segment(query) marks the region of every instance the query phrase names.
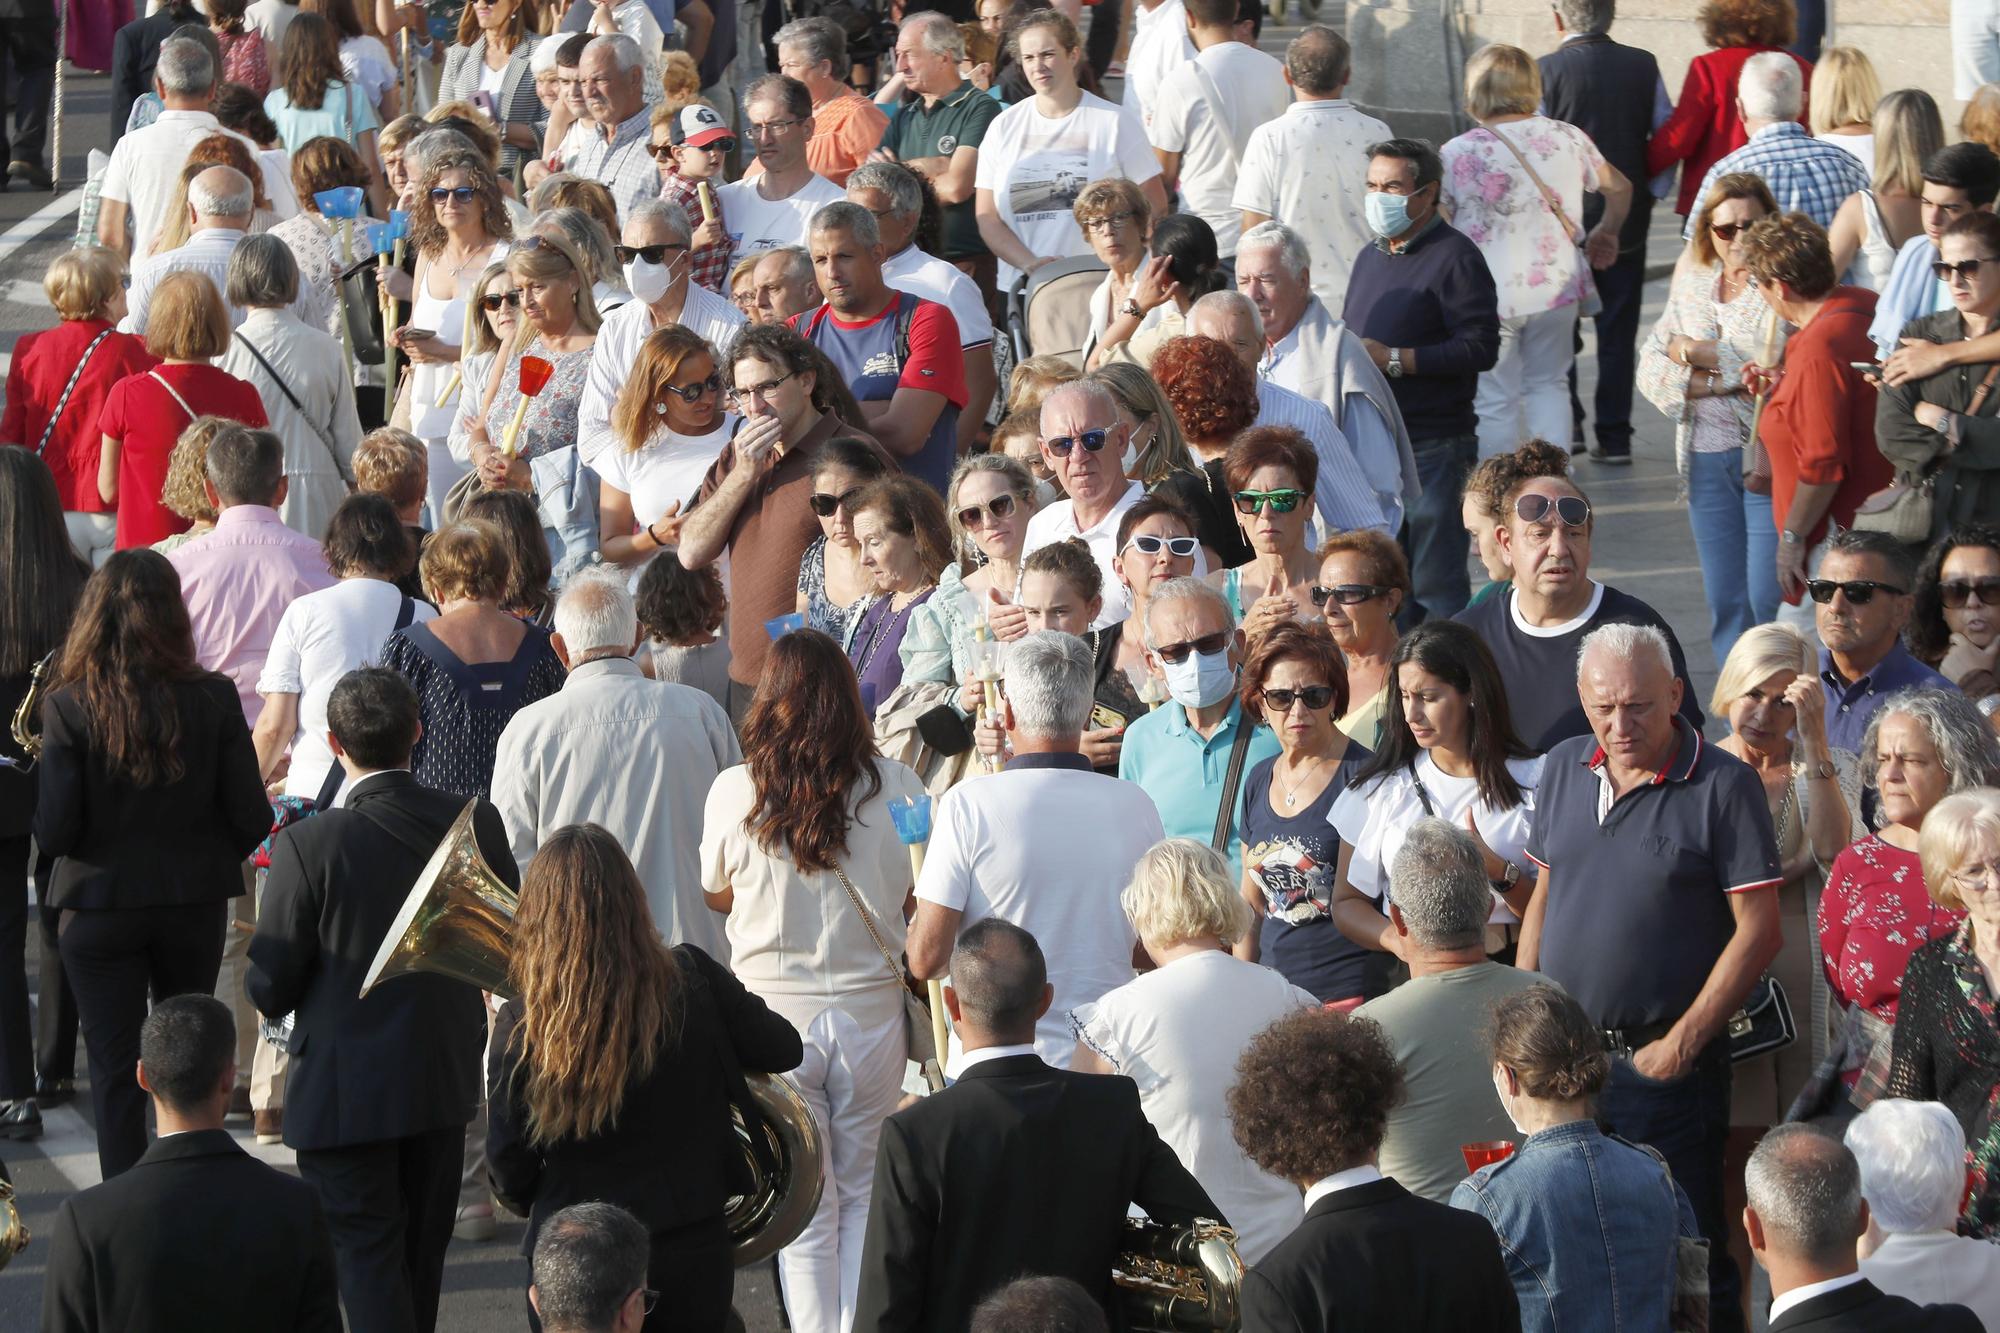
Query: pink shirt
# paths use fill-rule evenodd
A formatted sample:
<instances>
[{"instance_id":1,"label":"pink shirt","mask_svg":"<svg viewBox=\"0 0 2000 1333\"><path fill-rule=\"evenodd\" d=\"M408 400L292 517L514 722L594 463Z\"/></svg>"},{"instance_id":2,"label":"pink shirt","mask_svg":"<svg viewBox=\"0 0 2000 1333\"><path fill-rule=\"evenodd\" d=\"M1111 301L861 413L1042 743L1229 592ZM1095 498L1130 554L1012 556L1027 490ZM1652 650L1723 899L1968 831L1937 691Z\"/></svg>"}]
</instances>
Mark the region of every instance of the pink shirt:
<instances>
[{"instance_id":1,"label":"pink shirt","mask_svg":"<svg viewBox=\"0 0 2000 1333\"><path fill-rule=\"evenodd\" d=\"M286 528L274 508L237 504L221 511L213 531L183 544L167 556L179 573L201 665L229 676L235 684L248 722L253 728L262 706L255 688L285 609L297 598L334 585L319 542Z\"/></svg>"}]
</instances>

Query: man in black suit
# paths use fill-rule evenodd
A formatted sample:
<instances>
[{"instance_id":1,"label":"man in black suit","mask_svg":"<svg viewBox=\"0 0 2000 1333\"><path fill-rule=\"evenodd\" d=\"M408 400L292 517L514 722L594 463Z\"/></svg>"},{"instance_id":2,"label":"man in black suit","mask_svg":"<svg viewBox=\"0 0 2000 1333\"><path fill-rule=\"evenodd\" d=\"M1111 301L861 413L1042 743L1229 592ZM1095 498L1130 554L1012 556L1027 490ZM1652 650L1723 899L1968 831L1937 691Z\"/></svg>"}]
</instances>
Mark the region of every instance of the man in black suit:
<instances>
[{"instance_id":1,"label":"man in black suit","mask_svg":"<svg viewBox=\"0 0 2000 1333\"><path fill-rule=\"evenodd\" d=\"M1654 55L1616 42L1607 35L1615 16L1615 0L1553 0L1560 48L1540 58L1545 114L1586 131L1607 160L1631 183L1631 203L1620 231L1618 260L1594 275L1603 308L1593 318L1598 340L1598 380L1595 393L1595 442L1589 453L1598 462L1629 463L1632 434L1631 413L1636 367L1636 347L1646 263L1646 242L1654 199L1647 184L1646 149L1649 137L1670 109ZM1604 208L1603 194L1586 194L1581 224L1587 231L1598 223ZM1573 412L1580 432L1584 413L1571 369ZM1575 346L1582 348L1580 323Z\"/></svg>"},{"instance_id":2,"label":"man in black suit","mask_svg":"<svg viewBox=\"0 0 2000 1333\"><path fill-rule=\"evenodd\" d=\"M466 803L456 795L419 786L406 769L421 730L417 697L401 675L377 668L352 671L336 685L328 701L329 744L347 774L348 804L286 828L275 840L246 983L257 1009L273 1018L295 1012L283 1140L296 1150L300 1173L318 1192L335 1240L343 1302L352 1333L402 1333L433 1328L457 1200L465 1130L477 1104L486 1022L479 990L436 974L399 977L360 997L366 973L408 892ZM508 886L519 882L499 814L482 800L473 821L481 854Z\"/></svg>"},{"instance_id":3,"label":"man in black suit","mask_svg":"<svg viewBox=\"0 0 2000 1333\"><path fill-rule=\"evenodd\" d=\"M956 1084L889 1118L883 1126L862 1260L855 1333L925 1333L966 1328L980 1299L1023 1274L1069 1277L1084 1287L1121 1328L1109 1279L1131 1203L1161 1222L1186 1223L1200 1217L1226 1220L1145 1118L1132 1080L1051 1068L1034 1053L1035 1024L1053 1000L1042 952L1031 934L999 918L987 918L959 934L943 995L964 1049Z\"/></svg>"},{"instance_id":4,"label":"man in black suit","mask_svg":"<svg viewBox=\"0 0 2000 1333\"><path fill-rule=\"evenodd\" d=\"M163 1000L148 1014L141 1032L137 1082L151 1094L159 1135L133 1168L62 1203L49 1242L41 1327L44 1333L150 1333L184 1329L282 1329L306 1333L341 1333L334 1260L329 1231L311 1187L245 1154L222 1125L235 1078L235 1031L229 1008L209 995L183 994Z\"/></svg>"},{"instance_id":5,"label":"man in black suit","mask_svg":"<svg viewBox=\"0 0 2000 1333\"><path fill-rule=\"evenodd\" d=\"M1753 1256L1768 1272L1773 1299L1769 1312L1769 1333L1979 1333L1983 1324L1961 1305L1917 1305L1906 1298L1884 1293L1859 1274L1855 1246L1869 1222L1857 1160L1843 1143L1811 1125L1796 1123L1775 1127L1758 1143L1746 1167L1746 1205L1743 1218Z\"/></svg>"},{"instance_id":6,"label":"man in black suit","mask_svg":"<svg viewBox=\"0 0 2000 1333\"><path fill-rule=\"evenodd\" d=\"M1306 1196L1301 1225L1245 1276L1241 1301L1243 1333L1341 1333L1395 1329L1402 1333L1519 1332L1521 1315L1496 1236L1484 1218L1414 1195L1375 1166L1391 1109L1404 1097L1403 1074L1380 1027L1373 1020L1311 1009L1280 1020L1256 1037L1240 1059L1228 1106L1233 1134L1246 1155L1265 1171L1300 1185Z\"/></svg>"}]
</instances>

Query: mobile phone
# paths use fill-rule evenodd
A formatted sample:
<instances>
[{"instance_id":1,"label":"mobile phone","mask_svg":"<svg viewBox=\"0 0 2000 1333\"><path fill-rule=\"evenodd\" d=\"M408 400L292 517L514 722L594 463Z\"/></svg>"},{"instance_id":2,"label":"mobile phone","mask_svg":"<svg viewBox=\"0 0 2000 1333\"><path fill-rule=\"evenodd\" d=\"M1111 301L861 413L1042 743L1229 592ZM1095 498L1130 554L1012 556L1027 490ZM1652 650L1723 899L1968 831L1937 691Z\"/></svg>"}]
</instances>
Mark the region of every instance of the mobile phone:
<instances>
[{"instance_id":1,"label":"mobile phone","mask_svg":"<svg viewBox=\"0 0 2000 1333\"><path fill-rule=\"evenodd\" d=\"M1111 729L1122 729L1128 720L1121 714L1100 703L1093 705L1090 715L1091 728L1096 730Z\"/></svg>"},{"instance_id":2,"label":"mobile phone","mask_svg":"<svg viewBox=\"0 0 2000 1333\"><path fill-rule=\"evenodd\" d=\"M405 328L404 337L408 340L422 340L434 338L436 334L435 330L415 328Z\"/></svg>"},{"instance_id":3,"label":"mobile phone","mask_svg":"<svg viewBox=\"0 0 2000 1333\"><path fill-rule=\"evenodd\" d=\"M1879 373L1882 368L1881 363L1872 361L1852 361L1848 363L1851 369L1864 374L1872 374Z\"/></svg>"},{"instance_id":4,"label":"mobile phone","mask_svg":"<svg viewBox=\"0 0 2000 1333\"><path fill-rule=\"evenodd\" d=\"M499 118L495 109L496 105L493 94L483 89L475 92L470 100L477 107L491 120L497 122Z\"/></svg>"}]
</instances>

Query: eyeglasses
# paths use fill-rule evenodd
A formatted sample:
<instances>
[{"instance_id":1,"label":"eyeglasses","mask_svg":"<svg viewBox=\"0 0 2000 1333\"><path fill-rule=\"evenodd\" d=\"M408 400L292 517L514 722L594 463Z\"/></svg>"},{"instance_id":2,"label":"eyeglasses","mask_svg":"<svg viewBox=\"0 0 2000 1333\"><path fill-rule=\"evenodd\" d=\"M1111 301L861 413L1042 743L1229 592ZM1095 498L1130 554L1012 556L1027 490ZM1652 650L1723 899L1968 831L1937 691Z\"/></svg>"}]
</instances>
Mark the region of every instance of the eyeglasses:
<instances>
[{"instance_id":1,"label":"eyeglasses","mask_svg":"<svg viewBox=\"0 0 2000 1333\"><path fill-rule=\"evenodd\" d=\"M720 393L721 381L719 373L712 372L707 378L688 385L680 386L669 384L661 386L664 392L676 395L685 403L691 404L708 394Z\"/></svg>"},{"instance_id":2,"label":"eyeglasses","mask_svg":"<svg viewBox=\"0 0 2000 1333\"><path fill-rule=\"evenodd\" d=\"M738 404L747 403L754 397L760 397L767 401L778 387L795 376L797 372L789 372L763 384L743 386L729 391L727 396L732 403Z\"/></svg>"},{"instance_id":3,"label":"eyeglasses","mask_svg":"<svg viewBox=\"0 0 2000 1333\"><path fill-rule=\"evenodd\" d=\"M1329 686L1310 686L1297 690L1282 688L1273 688L1262 691L1263 702L1268 709L1281 714L1288 713L1296 702L1303 701L1308 710L1315 711L1328 707L1333 700L1335 691Z\"/></svg>"},{"instance_id":4,"label":"eyeglasses","mask_svg":"<svg viewBox=\"0 0 2000 1333\"><path fill-rule=\"evenodd\" d=\"M2000 864L1990 863L1967 865L1951 873L1950 877L1956 886L1963 890L1979 891L1991 885L2000 887Z\"/></svg>"},{"instance_id":5,"label":"eyeglasses","mask_svg":"<svg viewBox=\"0 0 2000 1333\"><path fill-rule=\"evenodd\" d=\"M427 192L434 205L440 204L449 199L461 205L472 203L478 192L474 187L462 186L454 188L434 187Z\"/></svg>"},{"instance_id":6,"label":"eyeglasses","mask_svg":"<svg viewBox=\"0 0 2000 1333\"><path fill-rule=\"evenodd\" d=\"M984 526L989 514L992 521L1002 520L1012 515L1016 507L1015 499L1010 493L997 496L984 507L974 505L958 511L956 517L961 526L968 529Z\"/></svg>"},{"instance_id":7,"label":"eyeglasses","mask_svg":"<svg viewBox=\"0 0 2000 1333\"><path fill-rule=\"evenodd\" d=\"M1193 640L1159 646L1153 651L1164 663L1179 664L1192 652L1205 656L1210 656L1223 651L1229 646L1232 636L1232 631L1222 631Z\"/></svg>"},{"instance_id":8,"label":"eyeglasses","mask_svg":"<svg viewBox=\"0 0 2000 1333\"><path fill-rule=\"evenodd\" d=\"M808 502L813 513L820 518L831 518L837 510L851 502L861 491L862 487L855 487L836 495L816 492L809 495Z\"/></svg>"},{"instance_id":9,"label":"eyeglasses","mask_svg":"<svg viewBox=\"0 0 2000 1333\"><path fill-rule=\"evenodd\" d=\"M1515 502L1515 513L1522 521L1532 524L1545 522L1553 512L1562 523L1570 527L1582 527L1589 521L1591 511L1588 502L1578 496L1565 496L1553 497L1537 493L1520 495Z\"/></svg>"},{"instance_id":10,"label":"eyeglasses","mask_svg":"<svg viewBox=\"0 0 2000 1333\"><path fill-rule=\"evenodd\" d=\"M1135 535L1127 543L1125 549L1136 549L1143 554L1157 556L1164 549L1174 557L1187 558L1194 556L1199 548L1199 539L1191 536L1175 537L1165 537L1149 535Z\"/></svg>"},{"instance_id":11,"label":"eyeglasses","mask_svg":"<svg viewBox=\"0 0 2000 1333\"><path fill-rule=\"evenodd\" d=\"M1323 607L1330 601L1343 606L1356 605L1386 594L1390 589L1382 585L1343 584L1330 587L1315 584L1309 590L1309 596L1314 606Z\"/></svg>"},{"instance_id":12,"label":"eyeglasses","mask_svg":"<svg viewBox=\"0 0 2000 1333\"><path fill-rule=\"evenodd\" d=\"M1995 256L1965 260L1955 265L1940 260L1932 263L1930 268L1938 282L1951 282L1955 278L1968 284L1972 281L1983 265L1997 263Z\"/></svg>"},{"instance_id":13,"label":"eyeglasses","mask_svg":"<svg viewBox=\"0 0 2000 1333\"><path fill-rule=\"evenodd\" d=\"M750 136L754 139L776 136L803 122L800 118L785 119L760 123L751 121L747 126Z\"/></svg>"},{"instance_id":14,"label":"eyeglasses","mask_svg":"<svg viewBox=\"0 0 2000 1333\"><path fill-rule=\"evenodd\" d=\"M2000 606L2000 579L1989 578L1969 581L1953 580L1939 584L1941 600L1945 606L1953 608L1964 607L1969 601L1976 601L1983 606Z\"/></svg>"},{"instance_id":15,"label":"eyeglasses","mask_svg":"<svg viewBox=\"0 0 2000 1333\"><path fill-rule=\"evenodd\" d=\"M1101 230L1107 233L1137 221L1137 215L1130 211L1120 211L1089 220L1082 224L1082 230L1087 234L1093 231Z\"/></svg>"},{"instance_id":16,"label":"eyeglasses","mask_svg":"<svg viewBox=\"0 0 2000 1333\"><path fill-rule=\"evenodd\" d=\"M656 1308L661 1298L661 1292L649 1288L641 1290L643 1301L643 1312L649 1316Z\"/></svg>"},{"instance_id":17,"label":"eyeglasses","mask_svg":"<svg viewBox=\"0 0 2000 1333\"><path fill-rule=\"evenodd\" d=\"M1840 582L1823 579L1813 579L1806 582L1806 591L1815 603L1823 605L1831 603L1836 592L1843 593L1849 603L1858 606L1868 604L1878 591L1900 596L1905 595L1907 590L1885 583L1869 580L1859 580Z\"/></svg>"},{"instance_id":18,"label":"eyeglasses","mask_svg":"<svg viewBox=\"0 0 2000 1333\"><path fill-rule=\"evenodd\" d=\"M1103 449L1109 437L1109 431L1105 429L1091 429L1074 436L1059 436L1046 439L1041 443L1056 457L1066 457L1071 453L1073 446L1079 444L1088 452L1095 453Z\"/></svg>"},{"instance_id":19,"label":"eyeglasses","mask_svg":"<svg viewBox=\"0 0 2000 1333\"><path fill-rule=\"evenodd\" d=\"M1257 515L1267 504L1274 514L1288 514L1293 512L1306 497L1306 491L1293 488L1264 491L1245 490L1236 492L1234 496L1235 507L1241 513L1248 515Z\"/></svg>"},{"instance_id":20,"label":"eyeglasses","mask_svg":"<svg viewBox=\"0 0 2000 1333\"><path fill-rule=\"evenodd\" d=\"M521 305L522 295L518 289L511 289L503 293L481 295L480 303L484 310L490 313L498 312L503 306L517 308Z\"/></svg>"},{"instance_id":21,"label":"eyeglasses","mask_svg":"<svg viewBox=\"0 0 2000 1333\"><path fill-rule=\"evenodd\" d=\"M1710 229L1716 238L1726 243L1732 242L1736 236L1750 229L1756 223L1752 222L1742 222L1738 223L1711 224Z\"/></svg>"},{"instance_id":22,"label":"eyeglasses","mask_svg":"<svg viewBox=\"0 0 2000 1333\"><path fill-rule=\"evenodd\" d=\"M657 265L661 264L669 254L685 253L690 247L676 243L632 247L621 245L614 246L614 252L619 264L628 264L638 260Z\"/></svg>"}]
</instances>

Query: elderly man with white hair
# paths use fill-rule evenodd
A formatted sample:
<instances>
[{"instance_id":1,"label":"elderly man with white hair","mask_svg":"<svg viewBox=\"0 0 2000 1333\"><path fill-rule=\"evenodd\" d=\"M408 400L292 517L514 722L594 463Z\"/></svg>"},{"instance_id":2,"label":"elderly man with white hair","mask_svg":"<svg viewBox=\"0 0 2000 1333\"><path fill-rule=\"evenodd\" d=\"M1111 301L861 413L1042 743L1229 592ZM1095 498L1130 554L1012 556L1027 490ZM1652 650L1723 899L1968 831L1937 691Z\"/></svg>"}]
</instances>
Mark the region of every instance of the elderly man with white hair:
<instances>
[{"instance_id":1,"label":"elderly man with white hair","mask_svg":"<svg viewBox=\"0 0 2000 1333\"><path fill-rule=\"evenodd\" d=\"M1066 1014L1132 979L1136 937L1119 899L1142 855L1166 835L1158 813L1145 790L1095 772L1078 747L1092 709L1095 667L1091 647L1073 635L1041 630L1011 643L1005 660L1000 719L1014 754L1000 773L965 780L939 799L906 946L910 971L919 978L943 977L961 928L995 916L1030 932L1044 947L1054 1000L1037 1025L1032 1051L1059 1067L1071 1059L1076 1041ZM949 1073L958 1074L956 1036Z\"/></svg>"},{"instance_id":2,"label":"elderly man with white hair","mask_svg":"<svg viewBox=\"0 0 2000 1333\"><path fill-rule=\"evenodd\" d=\"M499 737L492 792L518 863L525 866L546 837L564 825L591 821L611 831L631 857L647 895L656 928L669 944L692 943L720 961L729 956L720 918L707 907L700 874L699 853L707 792L720 771L743 761L740 747L722 707L700 689L647 679L632 656L641 639L634 604L622 577L592 571L572 580L557 603L552 645L569 673L562 691L517 711Z\"/></svg>"},{"instance_id":3,"label":"elderly man with white hair","mask_svg":"<svg viewBox=\"0 0 2000 1333\"><path fill-rule=\"evenodd\" d=\"M1749 57L1739 75L1737 101L1749 141L1711 165L1694 198L1707 200L1712 183L1727 173L1749 173L1761 177L1769 186L1781 212L1802 211L1823 228L1830 227L1842 204L1853 194L1870 188L1870 177L1857 158L1831 141L1815 138L1799 120L1806 102L1800 64L1786 51L1768 51ZM1690 212L1683 236L1691 236L1696 213Z\"/></svg>"},{"instance_id":4,"label":"elderly man with white hair","mask_svg":"<svg viewBox=\"0 0 2000 1333\"><path fill-rule=\"evenodd\" d=\"M1512 1138L1515 1130L1494 1088L1488 1044L1493 1007L1536 984L1540 977L1488 959L1484 932L1494 899L1481 848L1464 829L1439 818L1422 818L1410 827L1389 869L1389 917L1411 980L1361 1006L1357 1013L1379 1023L1405 1074L1406 1096L1391 1112L1379 1159L1380 1170L1413 1193L1445 1203L1469 1172L1460 1145Z\"/></svg>"},{"instance_id":5,"label":"elderly man with white hair","mask_svg":"<svg viewBox=\"0 0 2000 1333\"><path fill-rule=\"evenodd\" d=\"M1281 222L1269 221L1248 229L1239 243L1236 272L1237 291L1254 305L1262 324L1263 347L1255 368L1261 378L1325 406L1363 466L1368 485L1393 527L1400 527L1401 514L1422 492L1410 437L1387 381L1362 342L1313 291L1310 252L1298 233Z\"/></svg>"},{"instance_id":6,"label":"elderly man with white hair","mask_svg":"<svg viewBox=\"0 0 2000 1333\"><path fill-rule=\"evenodd\" d=\"M1039 449L1043 460L1061 485L1066 496L1040 509L1028 522L1022 552L1023 559L1042 546L1069 539L1083 540L1104 574L1102 608L1092 630L1125 620L1131 612L1130 593L1117 572L1117 532L1124 513L1146 496L1144 484L1126 477L1120 463L1132 428L1122 420L1117 401L1103 385L1082 379L1059 386L1044 399L1040 411Z\"/></svg>"},{"instance_id":7,"label":"elderly man with white hair","mask_svg":"<svg viewBox=\"0 0 2000 1333\"><path fill-rule=\"evenodd\" d=\"M1886 1293L1916 1300L1936 1300L1967 1305L1989 1330L2000 1329L2000 1246L1955 1233L1966 1182L1965 1134L1952 1111L1941 1103L1887 1098L1874 1102L1847 1126L1844 1141L1859 1163L1862 1191L1869 1205L1869 1224L1858 1245L1860 1274Z\"/></svg>"},{"instance_id":8,"label":"elderly man with white hair","mask_svg":"<svg viewBox=\"0 0 2000 1333\"><path fill-rule=\"evenodd\" d=\"M167 274L179 271L194 271L211 279L219 294L227 294L229 266L237 245L246 237L254 209L254 188L247 176L231 167L217 164L201 172L189 183L188 193L191 233L186 244L143 261L134 272L128 299L128 313L119 326L122 332L145 335L153 291ZM231 326L241 326L246 315L240 307L228 303Z\"/></svg>"},{"instance_id":9,"label":"elderly man with white hair","mask_svg":"<svg viewBox=\"0 0 2000 1333\"><path fill-rule=\"evenodd\" d=\"M578 176L600 182L611 192L622 219L639 201L657 197L660 186L658 170L651 153L650 109L645 102L646 60L638 43L631 37L618 33L595 38L584 51L578 68L583 95L594 124L572 159L564 159L564 169Z\"/></svg>"},{"instance_id":10,"label":"elderly man with white hair","mask_svg":"<svg viewBox=\"0 0 2000 1333\"><path fill-rule=\"evenodd\" d=\"M655 198L642 200L625 211L617 253L626 286L634 298L606 314L593 346L590 367L579 406L577 443L582 461L588 465L614 444L609 419L619 393L630 376L644 342L657 329L680 324L701 335L720 354L746 321L731 301L690 280L691 221L678 206Z\"/></svg>"},{"instance_id":11,"label":"elderly man with white hair","mask_svg":"<svg viewBox=\"0 0 2000 1333\"><path fill-rule=\"evenodd\" d=\"M1602 625L1582 640L1576 667L1578 691L1593 733L1556 743L1546 758L1526 854L1538 869L1516 956L1520 968L1541 971L1579 1001L1615 1058L1598 1110L1612 1133L1660 1148L1710 1244L1711 1301L1718 1328L1737 1328L1739 1276L1727 1250L1723 1158L1730 1117L1729 1023L1782 942L1777 890L1783 878L1762 781L1748 765L1709 743L1676 712L1683 690L1666 637L1655 625Z\"/></svg>"},{"instance_id":12,"label":"elderly man with white hair","mask_svg":"<svg viewBox=\"0 0 2000 1333\"><path fill-rule=\"evenodd\" d=\"M1255 425L1286 427L1299 431L1309 441L1321 463L1313 501L1323 531L1332 532L1378 527L1393 536L1401 523L1400 464L1393 452L1384 451L1370 466L1360 459L1325 405L1259 376L1256 380L1259 410ZM1186 328L1188 335L1212 337L1229 345L1254 375L1264 352L1263 324L1254 302L1238 291L1217 291L1197 299L1187 311ZM1379 476L1391 488L1377 493L1372 480Z\"/></svg>"}]
</instances>

